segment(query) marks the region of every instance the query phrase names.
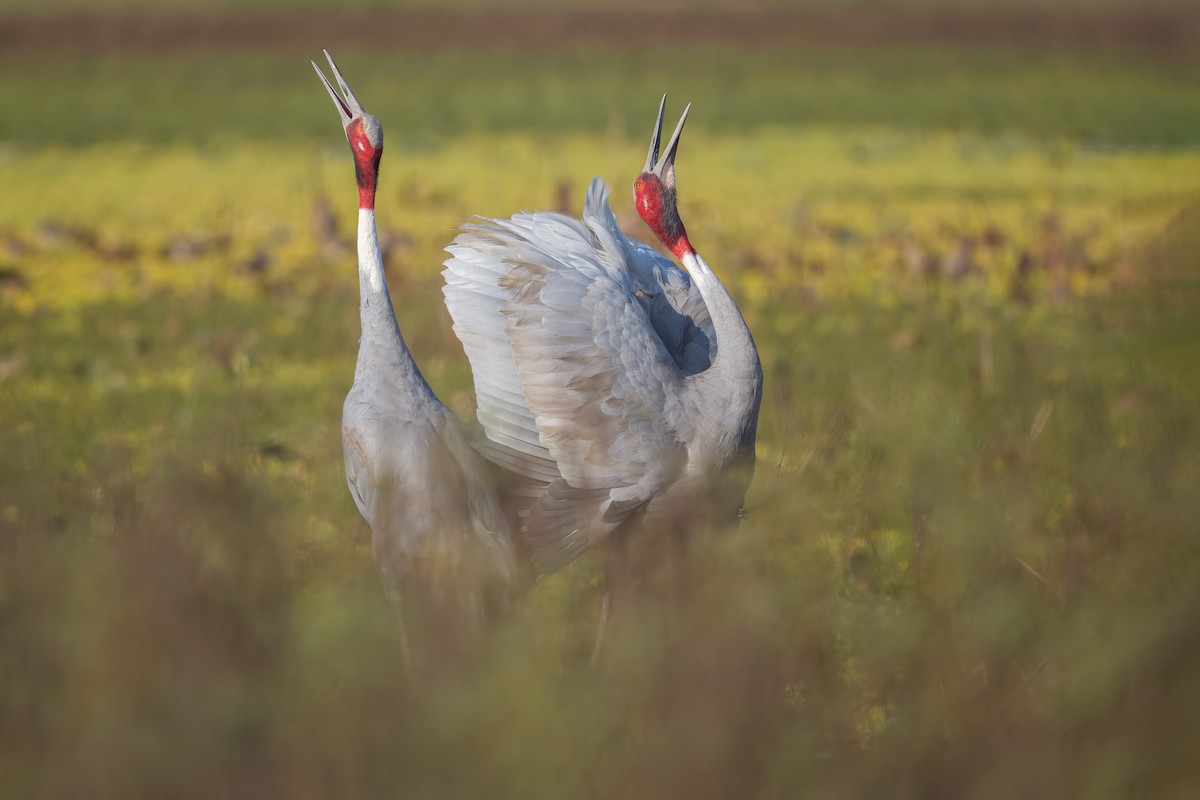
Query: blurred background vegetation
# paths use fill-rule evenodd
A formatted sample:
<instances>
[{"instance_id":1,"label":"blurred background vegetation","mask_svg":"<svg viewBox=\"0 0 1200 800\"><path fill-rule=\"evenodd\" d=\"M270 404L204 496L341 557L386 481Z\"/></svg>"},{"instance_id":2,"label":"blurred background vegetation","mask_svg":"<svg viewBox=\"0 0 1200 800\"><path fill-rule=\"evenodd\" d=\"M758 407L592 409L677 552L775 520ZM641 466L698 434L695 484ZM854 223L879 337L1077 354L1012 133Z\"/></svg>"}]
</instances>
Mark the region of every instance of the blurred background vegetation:
<instances>
[{"instance_id":1,"label":"blurred background vegetation","mask_svg":"<svg viewBox=\"0 0 1200 800\"><path fill-rule=\"evenodd\" d=\"M0 3L0 624L0 794L13 797L1061 797L1200 796L1200 369L1200 14L1186 1L1079 0L1055 4L936 0L672 4L555 2L251 2ZM628 200L660 92L696 103L680 151L681 207L694 240L740 301L761 349L767 382L750 516L736 533L700 544L673 590L647 588L613 624L602 663L587 668L601 585L591 557L533 588L472 664L413 685L401 681L398 646L361 522L343 484L338 421L357 346L353 170L326 95L306 62L327 45L388 134L378 205L393 295L405 334L434 389L464 418L474 413L469 371L440 300L440 250L466 215L578 207L593 174L614 184L614 207L631 234L647 237Z\"/></svg>"}]
</instances>

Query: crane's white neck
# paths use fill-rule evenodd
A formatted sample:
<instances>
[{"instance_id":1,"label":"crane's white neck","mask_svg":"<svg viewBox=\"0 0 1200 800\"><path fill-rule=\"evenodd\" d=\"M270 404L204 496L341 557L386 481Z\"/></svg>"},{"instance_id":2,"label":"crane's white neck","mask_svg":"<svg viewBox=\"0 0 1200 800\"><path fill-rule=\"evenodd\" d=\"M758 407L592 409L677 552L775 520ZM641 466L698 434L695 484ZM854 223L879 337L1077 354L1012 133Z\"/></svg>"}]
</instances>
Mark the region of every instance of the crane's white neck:
<instances>
[{"instance_id":1,"label":"crane's white neck","mask_svg":"<svg viewBox=\"0 0 1200 800\"><path fill-rule=\"evenodd\" d=\"M698 467L724 469L727 459L749 457L752 466L756 428L762 394L762 372L758 353L749 330L734 300L706 262L690 248L680 257L702 296L712 321L716 342L716 352L709 368L688 378L694 388L691 402L696 404L692 417L696 424L698 437L707 442L711 462Z\"/></svg>"},{"instance_id":2,"label":"crane's white neck","mask_svg":"<svg viewBox=\"0 0 1200 800\"><path fill-rule=\"evenodd\" d=\"M361 208L359 213L358 244L360 287L360 317L362 329L356 371L356 383L390 392L401 388L428 392L428 388L406 345L398 326L386 282L373 209Z\"/></svg>"},{"instance_id":3,"label":"crane's white neck","mask_svg":"<svg viewBox=\"0 0 1200 800\"><path fill-rule=\"evenodd\" d=\"M387 295L382 260L379 244L374 209L360 207L357 239L360 276L363 289L375 294L382 293Z\"/></svg>"},{"instance_id":4,"label":"crane's white neck","mask_svg":"<svg viewBox=\"0 0 1200 800\"><path fill-rule=\"evenodd\" d=\"M717 353L708 372L715 372L733 382L756 382L761 385L761 366L753 339L741 313L730 294L713 271L700 255L689 247L680 258L696 285L710 314L717 341Z\"/></svg>"}]
</instances>

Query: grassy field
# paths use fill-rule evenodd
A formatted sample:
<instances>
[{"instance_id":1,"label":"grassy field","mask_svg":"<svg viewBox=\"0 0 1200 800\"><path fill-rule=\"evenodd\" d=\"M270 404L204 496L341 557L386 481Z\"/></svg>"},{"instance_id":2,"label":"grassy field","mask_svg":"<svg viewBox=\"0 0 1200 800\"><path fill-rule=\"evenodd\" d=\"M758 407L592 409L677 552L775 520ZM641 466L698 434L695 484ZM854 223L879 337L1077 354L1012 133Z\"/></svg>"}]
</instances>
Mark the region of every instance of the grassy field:
<instances>
[{"instance_id":1,"label":"grassy field","mask_svg":"<svg viewBox=\"0 0 1200 800\"><path fill-rule=\"evenodd\" d=\"M739 298L762 353L767 383L750 517L735 534L700 543L675 591L647 589L615 623L603 663L587 668L599 596L599 567L590 557L533 588L471 666L405 685L392 623L342 471L338 423L357 344L352 167L327 98L301 53L60 58L37 66L2 54L0 141L0 589L0 785L13 797L794 797L1195 796L1200 696L1200 371L1200 72L1191 64L1043 53L675 48L666 52L334 54L388 133L378 206L394 300L408 341L436 392L464 418L474 409L469 370L440 301L440 250L465 216L578 204L593 174L612 182L617 216L641 237L628 194L660 90L696 103L678 156L682 211L694 241Z\"/></svg>"},{"instance_id":2,"label":"grassy field","mask_svg":"<svg viewBox=\"0 0 1200 800\"><path fill-rule=\"evenodd\" d=\"M606 134L639 144L649 133L645 118L663 92L698 102L697 131L741 136L775 126L794 131L828 126L852 134L869 127L918 137L945 130L983 135L1006 153L1025 147L1038 151L1066 139L1089 148L1194 148L1200 128L1200 64L1030 52L822 48L741 50L730 46L673 47L636 52L592 48L577 52L444 51L386 53L331 49L362 95L376 98L377 113L398 133L389 144L410 150L436 148L448 137L520 132L553 143L563 132ZM0 85L0 102L21 112L0 117L0 139L20 146L85 145L101 141L232 146L248 142L329 144L327 110L312 102L311 76L296 68L321 52L316 47L281 57L232 52L41 60L0 54L6 78ZM797 191L804 173L796 171Z\"/></svg>"}]
</instances>

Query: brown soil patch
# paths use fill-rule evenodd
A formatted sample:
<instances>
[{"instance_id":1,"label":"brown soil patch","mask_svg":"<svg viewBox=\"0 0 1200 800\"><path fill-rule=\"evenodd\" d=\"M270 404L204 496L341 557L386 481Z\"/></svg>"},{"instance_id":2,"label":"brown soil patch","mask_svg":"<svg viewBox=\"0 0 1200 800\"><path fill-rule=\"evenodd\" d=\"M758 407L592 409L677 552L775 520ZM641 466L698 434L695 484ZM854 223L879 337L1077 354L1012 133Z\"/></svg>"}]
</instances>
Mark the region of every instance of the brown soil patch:
<instances>
[{"instance_id":1,"label":"brown soil patch","mask_svg":"<svg viewBox=\"0 0 1200 800\"><path fill-rule=\"evenodd\" d=\"M678 44L770 45L1015 47L1033 49L1126 51L1163 56L1193 56L1200 51L1200 10L1128 9L1082 14L1053 9L1047 11L994 9L935 10L922 9L606 14L483 11L472 13L406 12L354 13L302 12L264 12L197 15L95 14L0 16L0 51L66 51L85 54L174 52L183 49L285 49L341 46L437 50L457 48L537 49L585 46L632 49Z\"/></svg>"}]
</instances>

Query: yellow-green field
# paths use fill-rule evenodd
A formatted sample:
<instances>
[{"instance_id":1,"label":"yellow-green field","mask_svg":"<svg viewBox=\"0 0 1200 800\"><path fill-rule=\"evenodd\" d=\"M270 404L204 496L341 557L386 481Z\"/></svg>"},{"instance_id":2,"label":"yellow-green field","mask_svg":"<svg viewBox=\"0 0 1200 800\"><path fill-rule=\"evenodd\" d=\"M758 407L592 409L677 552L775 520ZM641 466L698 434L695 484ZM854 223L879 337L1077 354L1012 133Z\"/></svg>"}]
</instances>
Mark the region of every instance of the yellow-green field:
<instances>
[{"instance_id":1,"label":"yellow-green field","mask_svg":"<svg viewBox=\"0 0 1200 800\"><path fill-rule=\"evenodd\" d=\"M271 76L294 70L311 98L251 82L230 106L303 110L303 135L223 129L214 95L202 135L188 123L199 111L133 108L140 89L160 92L191 58L108 62L113 112L148 121L123 135L102 118L88 135L96 86L55 85L70 125L43 140L8 120L0 147L0 712L0 785L13 797L830 797L1191 796L1200 790L1194 709L1200 707L1200 370L1200 133L1190 127L1195 67L1059 60L1041 101L1080 104L1072 112L1034 111L1003 130L973 123L971 79L945 92L958 101L878 118L838 107L839 85L791 89L779 67L817 58L861 108L895 101L852 55L745 54L746 83L765 94L737 99L714 73L687 86L695 105L678 158L681 211L694 241L737 296L760 348L767 380L749 518L736 533L697 545L681 591L648 591L614 621L604 659L587 666L600 593L598 565L590 557L532 588L470 666L415 685L401 681L398 643L341 467L339 417L357 349L357 278L353 251L354 173L329 103L302 57L257 60ZM441 302L440 251L466 217L579 204L593 174L611 182L616 215L639 237L628 186L641 163L656 95L617 101L589 77L582 92L608 97L609 125L578 124L569 91L545 98L547 129L504 123L505 97L480 110L498 129L451 130L473 100L453 99L453 81L416 90L451 97L430 122L378 111L387 132L378 208L394 302L406 337L434 390L465 419L474 413L469 370ZM988 96L1014 104L1039 75L1023 56L964 55ZM914 54L899 93L941 80L954 54ZM825 110L813 125L786 120L792 90ZM355 85L368 109L386 89L378 76ZM6 108L35 92L5 76ZM577 57L581 75L609 63L598 54ZM89 63L65 61L58 74L84 74ZM1103 98L1139 97L1123 110ZM497 57L519 74L529 62ZM328 136L310 132L324 112ZM748 116L739 131L730 102Z\"/></svg>"},{"instance_id":2,"label":"yellow-green field","mask_svg":"<svg viewBox=\"0 0 1200 800\"><path fill-rule=\"evenodd\" d=\"M1066 141L1045 143L947 133L911 134L876 128L772 128L747 136L705 134L698 118L689 131L680 170L689 223L752 307L776 292L802 285L819 296L891 298L912 285L917 253L936 262L966 239L972 243L970 269L993 298L1006 297L1023 252L1044 261L1059 247L1060 277L1072 295L1107 289L1113 277L1135 278L1134 251L1156 235L1178 210L1200 201L1200 155L1193 151L1097 150ZM331 282L355 289L353 259L323 259L309 221L318 195L342 218L344 236L353 234L354 184L346 179L346 159L335 128L330 146L158 146L111 144L79 148L13 149L0 156L12 190L0 200L6 231L30 249L21 255L28 285L13 296L18 310L70 310L83 305L134 301L149 291L202 292L242 300L260 299L264 283L286 283L299 295ZM600 175L614 188L613 206L633 235L650 236L635 223L628 185L644 157L642 144L623 137L571 134L545 138L516 134L459 137L412 155L403 150L402 128L381 176L380 226L404 237L405 275L434 280L454 228L471 215L499 216L556 205L562 194L575 214L591 176ZM167 251L178 238L224 240L184 269ZM38 226L47 221L85 230L95 244L57 243ZM258 254L270 254L270 266L251 271L230 268Z\"/></svg>"}]
</instances>

